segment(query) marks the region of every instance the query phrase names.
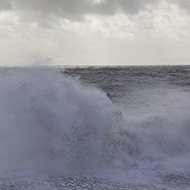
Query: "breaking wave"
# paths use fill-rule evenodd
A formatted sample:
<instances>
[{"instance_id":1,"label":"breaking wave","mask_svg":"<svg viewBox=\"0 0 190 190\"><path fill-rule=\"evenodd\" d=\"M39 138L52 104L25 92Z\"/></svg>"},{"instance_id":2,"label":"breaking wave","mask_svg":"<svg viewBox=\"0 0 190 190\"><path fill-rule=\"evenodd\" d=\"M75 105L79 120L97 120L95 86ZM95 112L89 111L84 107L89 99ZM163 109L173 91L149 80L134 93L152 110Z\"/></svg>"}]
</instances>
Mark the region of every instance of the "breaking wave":
<instances>
[{"instance_id":1,"label":"breaking wave","mask_svg":"<svg viewBox=\"0 0 190 190\"><path fill-rule=\"evenodd\" d=\"M0 73L0 119L1 123L0 132L0 167L1 175L16 173L27 175L29 173L50 174L52 175L56 173L66 175L95 173L96 170L116 169L125 173L132 170L165 171L175 171L182 172L190 170L189 160L190 156L190 98L188 93L176 91L174 92L168 92L159 96L157 92L155 97L151 95L150 104L136 113L131 107L120 108L113 104L106 94L100 90L80 83L78 80L64 75L55 70L47 69L23 69L25 70L4 71Z\"/></svg>"},{"instance_id":2,"label":"breaking wave","mask_svg":"<svg viewBox=\"0 0 190 190\"><path fill-rule=\"evenodd\" d=\"M71 172L83 172L94 167L108 161L111 152L107 150L113 146L108 143L111 134L117 124L114 124L114 115L115 109L111 102L104 93L96 89L82 86L79 82L68 77L63 76L57 72L46 69L33 69L14 72L9 72L1 74L0 89L0 122L1 120L0 137L1 141L0 146L0 168L2 172L19 171L40 171L49 172L59 171L64 173Z\"/></svg>"}]
</instances>

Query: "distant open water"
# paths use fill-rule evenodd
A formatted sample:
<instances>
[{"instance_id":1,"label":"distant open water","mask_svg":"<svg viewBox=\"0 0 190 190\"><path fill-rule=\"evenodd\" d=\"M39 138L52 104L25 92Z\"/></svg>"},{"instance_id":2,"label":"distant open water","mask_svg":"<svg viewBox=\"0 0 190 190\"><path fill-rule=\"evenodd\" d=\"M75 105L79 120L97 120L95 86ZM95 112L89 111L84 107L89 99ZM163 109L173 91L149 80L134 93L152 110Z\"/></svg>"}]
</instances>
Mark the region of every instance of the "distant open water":
<instances>
[{"instance_id":1,"label":"distant open water","mask_svg":"<svg viewBox=\"0 0 190 190\"><path fill-rule=\"evenodd\" d=\"M0 119L1 123L0 134L0 190L50 190L75 189L142 190L182 190L190 189L190 100L190 66L160 66L156 67L105 67L69 68L0 68Z\"/></svg>"}]
</instances>

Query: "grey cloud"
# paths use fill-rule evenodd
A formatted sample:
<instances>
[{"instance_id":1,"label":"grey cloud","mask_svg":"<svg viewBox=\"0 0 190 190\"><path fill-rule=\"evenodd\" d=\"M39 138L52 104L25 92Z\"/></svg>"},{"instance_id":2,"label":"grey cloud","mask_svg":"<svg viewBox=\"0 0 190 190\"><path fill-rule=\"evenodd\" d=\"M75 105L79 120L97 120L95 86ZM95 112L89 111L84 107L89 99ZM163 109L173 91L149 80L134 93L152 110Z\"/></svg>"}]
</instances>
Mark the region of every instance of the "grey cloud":
<instances>
[{"instance_id":1,"label":"grey cloud","mask_svg":"<svg viewBox=\"0 0 190 190\"><path fill-rule=\"evenodd\" d=\"M138 13L139 10L143 8L145 4L151 2L151 0L106 0L101 2L103 3L95 4L91 2L93 1L87 0L0 0L1 5L3 5L7 4L7 6L11 4L14 9L22 11L40 12L46 14L50 14L62 17L71 18L76 19L82 17L86 14L99 14L112 15L116 13L119 9L125 13L134 14Z\"/></svg>"},{"instance_id":2,"label":"grey cloud","mask_svg":"<svg viewBox=\"0 0 190 190\"><path fill-rule=\"evenodd\" d=\"M27 0L14 0L14 7L19 10L31 11L34 12L41 12L45 14L50 14L61 17L77 19L82 17L86 14L114 14L115 10L114 6L115 2L112 1L104 3L98 4L93 4L91 1L87 0L31 0L33 1Z\"/></svg>"},{"instance_id":3,"label":"grey cloud","mask_svg":"<svg viewBox=\"0 0 190 190\"><path fill-rule=\"evenodd\" d=\"M121 10L125 12L127 12L131 14L135 14L139 12L139 10L143 8L144 6L148 1L146 0L134 0L136 1L132 0L126 0L128 1L124 0L119 0L121 1L114 1L119 5Z\"/></svg>"},{"instance_id":4,"label":"grey cloud","mask_svg":"<svg viewBox=\"0 0 190 190\"><path fill-rule=\"evenodd\" d=\"M0 10L10 10L11 8L11 2L8 0L0 0Z\"/></svg>"},{"instance_id":5,"label":"grey cloud","mask_svg":"<svg viewBox=\"0 0 190 190\"><path fill-rule=\"evenodd\" d=\"M176 2L179 6L180 7L184 10L188 12L189 14L190 12L190 1L188 0L176 0Z\"/></svg>"},{"instance_id":6,"label":"grey cloud","mask_svg":"<svg viewBox=\"0 0 190 190\"><path fill-rule=\"evenodd\" d=\"M26 12L31 13L27 15L32 15L32 19L37 19L40 14L44 18L49 19L49 16L52 15L64 18L73 19L73 20L78 19L82 19L84 15L89 14L112 15L113 15L119 10L127 14L137 14L141 10L142 10L149 4L153 4L162 0L105 0L101 3L95 4L90 0L0 0L0 9L10 9L11 7L19 11L27 16ZM164 0L170 3L176 3L180 7L189 11L190 13L190 5L189 0Z\"/></svg>"}]
</instances>

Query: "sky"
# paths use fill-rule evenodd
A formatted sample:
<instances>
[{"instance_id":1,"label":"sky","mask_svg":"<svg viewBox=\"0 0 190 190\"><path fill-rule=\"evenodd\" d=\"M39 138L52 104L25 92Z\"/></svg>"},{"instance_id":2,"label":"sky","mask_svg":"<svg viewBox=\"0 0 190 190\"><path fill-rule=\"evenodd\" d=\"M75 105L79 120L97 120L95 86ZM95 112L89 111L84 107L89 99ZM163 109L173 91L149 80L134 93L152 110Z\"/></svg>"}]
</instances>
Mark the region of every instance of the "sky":
<instances>
[{"instance_id":1,"label":"sky","mask_svg":"<svg viewBox=\"0 0 190 190\"><path fill-rule=\"evenodd\" d=\"M190 64L190 0L0 0L0 66L41 66L46 65L50 66L81 65L178 65Z\"/></svg>"}]
</instances>

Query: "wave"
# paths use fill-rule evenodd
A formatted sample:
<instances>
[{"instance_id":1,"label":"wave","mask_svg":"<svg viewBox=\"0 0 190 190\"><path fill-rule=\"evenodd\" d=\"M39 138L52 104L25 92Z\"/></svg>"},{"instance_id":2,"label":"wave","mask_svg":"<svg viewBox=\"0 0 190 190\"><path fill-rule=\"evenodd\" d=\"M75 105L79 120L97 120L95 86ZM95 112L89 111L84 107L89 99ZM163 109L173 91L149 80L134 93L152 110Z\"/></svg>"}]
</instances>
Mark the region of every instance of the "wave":
<instances>
[{"instance_id":1,"label":"wave","mask_svg":"<svg viewBox=\"0 0 190 190\"><path fill-rule=\"evenodd\" d=\"M190 166L188 161L190 157L190 149L189 145L190 141L190 120L189 116L190 112L190 95L188 91L183 91L179 89L163 88L165 89L156 89L151 87L151 89L144 91L143 99L144 103L138 106L134 109L125 109L125 115L127 115L127 119L125 125L129 126L127 129L128 132L131 131L137 139L138 145L138 162L137 167L143 169L149 169L157 171L172 172L189 172Z\"/></svg>"},{"instance_id":2,"label":"wave","mask_svg":"<svg viewBox=\"0 0 190 190\"><path fill-rule=\"evenodd\" d=\"M53 171L70 172L81 172L95 167L109 158L108 153L105 149L112 146L106 142L114 129L115 125L113 116L116 110L109 99L104 93L97 89L84 86L77 81L59 74L58 72L47 69L30 69L18 71L10 72L1 75L0 88L0 122L1 120L0 137L1 141L0 146L0 165L1 171L6 172L21 170L40 171L46 171L50 170L51 174Z\"/></svg>"},{"instance_id":3,"label":"wave","mask_svg":"<svg viewBox=\"0 0 190 190\"><path fill-rule=\"evenodd\" d=\"M134 112L130 107L123 109L112 103L105 93L94 87L90 87L80 82L76 79L63 75L56 70L48 69L25 69L21 70L4 71L0 73L0 119L1 123L0 132L0 167L1 175L17 173L27 174L30 173L48 173L52 175L56 173L67 175L72 174L83 174L92 173L98 170L110 171L111 168L126 173L132 170L165 171L188 171L190 167L189 161L190 155L190 130L189 126L190 122L189 116L190 108L189 95L183 92L176 91L154 98L149 106L137 113Z\"/></svg>"}]
</instances>

